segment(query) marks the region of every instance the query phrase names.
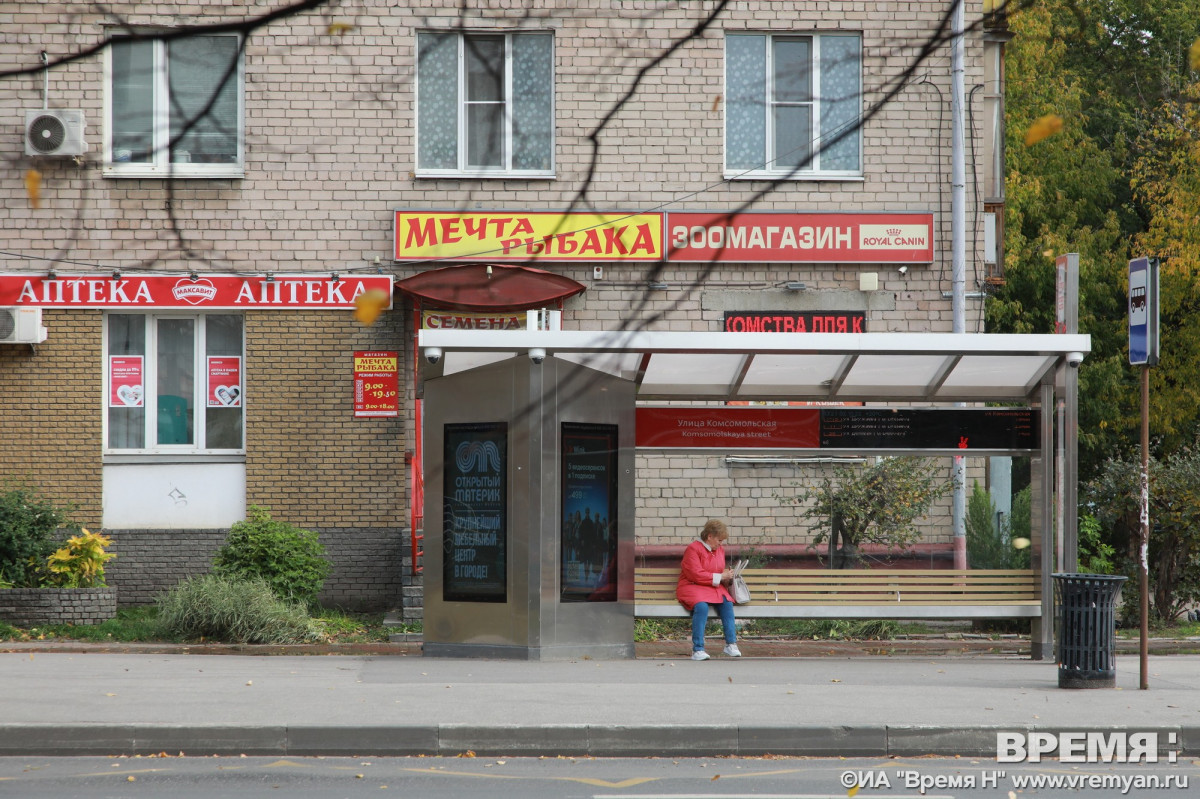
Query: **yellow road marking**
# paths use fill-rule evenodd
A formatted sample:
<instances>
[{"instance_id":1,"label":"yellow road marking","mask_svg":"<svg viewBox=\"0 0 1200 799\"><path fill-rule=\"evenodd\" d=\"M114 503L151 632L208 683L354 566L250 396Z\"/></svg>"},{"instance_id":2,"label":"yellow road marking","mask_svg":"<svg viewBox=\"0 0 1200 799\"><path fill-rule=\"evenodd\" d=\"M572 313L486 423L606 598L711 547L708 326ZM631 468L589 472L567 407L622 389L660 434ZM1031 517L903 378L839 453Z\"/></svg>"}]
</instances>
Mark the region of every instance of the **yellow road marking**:
<instances>
[{"instance_id":1,"label":"yellow road marking","mask_svg":"<svg viewBox=\"0 0 1200 799\"><path fill-rule=\"evenodd\" d=\"M495 774L485 774L428 768L424 769L410 768L402 770L418 773L464 777L472 777L488 779L563 781L574 782L598 787L617 788L624 788L658 780L660 778L632 778L615 782L596 778L574 777L556 777Z\"/></svg>"}]
</instances>

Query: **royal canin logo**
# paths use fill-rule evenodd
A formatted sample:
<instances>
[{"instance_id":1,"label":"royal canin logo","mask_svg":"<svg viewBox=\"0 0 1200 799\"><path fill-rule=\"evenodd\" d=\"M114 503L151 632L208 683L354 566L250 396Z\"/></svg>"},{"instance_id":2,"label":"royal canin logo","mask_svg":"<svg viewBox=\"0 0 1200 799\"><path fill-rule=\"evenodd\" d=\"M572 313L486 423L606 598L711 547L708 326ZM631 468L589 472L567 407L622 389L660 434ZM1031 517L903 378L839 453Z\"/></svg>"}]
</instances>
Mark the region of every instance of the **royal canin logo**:
<instances>
[{"instance_id":1,"label":"royal canin logo","mask_svg":"<svg viewBox=\"0 0 1200 799\"><path fill-rule=\"evenodd\" d=\"M902 231L898 228L889 228L886 233L890 236L898 236Z\"/></svg>"},{"instance_id":2,"label":"royal canin logo","mask_svg":"<svg viewBox=\"0 0 1200 799\"><path fill-rule=\"evenodd\" d=\"M189 278L179 280L172 289L172 295L177 299L194 305L211 301L216 297L217 289L208 279L201 279L193 281Z\"/></svg>"}]
</instances>

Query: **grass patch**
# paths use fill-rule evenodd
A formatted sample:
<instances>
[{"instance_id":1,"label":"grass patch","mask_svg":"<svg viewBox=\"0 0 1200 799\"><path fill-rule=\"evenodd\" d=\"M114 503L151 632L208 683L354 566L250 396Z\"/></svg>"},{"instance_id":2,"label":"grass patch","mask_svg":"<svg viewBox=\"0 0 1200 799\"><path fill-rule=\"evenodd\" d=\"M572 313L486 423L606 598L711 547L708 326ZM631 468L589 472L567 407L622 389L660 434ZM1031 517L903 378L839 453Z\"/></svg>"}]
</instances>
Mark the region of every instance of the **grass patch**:
<instances>
[{"instance_id":1,"label":"grass patch","mask_svg":"<svg viewBox=\"0 0 1200 799\"><path fill-rule=\"evenodd\" d=\"M387 642L391 630L383 625L384 614L352 614L336 609L321 609L312 616L314 621L331 641L342 643L370 643Z\"/></svg>"},{"instance_id":2,"label":"grass patch","mask_svg":"<svg viewBox=\"0 0 1200 799\"><path fill-rule=\"evenodd\" d=\"M1159 620L1151 620L1148 626L1148 630L1151 636L1167 638L1181 638L1200 637L1200 622L1181 621L1172 623L1165 623ZM1140 625L1136 623L1131 627L1118 627L1116 631L1117 637L1124 639L1140 638Z\"/></svg>"},{"instance_id":3,"label":"grass patch","mask_svg":"<svg viewBox=\"0 0 1200 799\"><path fill-rule=\"evenodd\" d=\"M124 642L169 641L174 639L163 638L156 621L157 609L151 606L120 608L115 618L96 625L46 625L25 629L0 623L0 640L13 641L48 640L65 640L91 642Z\"/></svg>"},{"instance_id":4,"label":"grass patch","mask_svg":"<svg viewBox=\"0 0 1200 799\"><path fill-rule=\"evenodd\" d=\"M661 640L671 640L690 639L691 631L691 620L647 618L635 618L634 637L635 642L649 642Z\"/></svg>"},{"instance_id":5,"label":"grass patch","mask_svg":"<svg viewBox=\"0 0 1200 799\"><path fill-rule=\"evenodd\" d=\"M832 639L839 640L890 640L906 632L903 625L893 620L822 620L800 619L757 619L750 621L745 629L745 635L814 640Z\"/></svg>"},{"instance_id":6,"label":"grass patch","mask_svg":"<svg viewBox=\"0 0 1200 799\"><path fill-rule=\"evenodd\" d=\"M890 640L902 635L928 632L927 628L919 624L904 624L891 620L813 620L812 619L754 619L741 622L739 636L807 640L837 639L846 640ZM691 619L636 618L635 623L635 642L645 642L691 639ZM720 629L720 622L710 619L707 629L708 633Z\"/></svg>"},{"instance_id":7,"label":"grass patch","mask_svg":"<svg viewBox=\"0 0 1200 799\"><path fill-rule=\"evenodd\" d=\"M49 625L23 629L0 621L0 641L18 642L39 641L75 641L89 643L182 643L181 637L167 634L158 622L158 608L152 605L119 608L115 618L96 625ZM312 618L331 642L344 644L386 642L391 632L420 632L420 624L408 624L401 628L385 627L383 623L384 614L352 613L334 609L319 609ZM208 638L207 640L220 643L220 639Z\"/></svg>"}]
</instances>

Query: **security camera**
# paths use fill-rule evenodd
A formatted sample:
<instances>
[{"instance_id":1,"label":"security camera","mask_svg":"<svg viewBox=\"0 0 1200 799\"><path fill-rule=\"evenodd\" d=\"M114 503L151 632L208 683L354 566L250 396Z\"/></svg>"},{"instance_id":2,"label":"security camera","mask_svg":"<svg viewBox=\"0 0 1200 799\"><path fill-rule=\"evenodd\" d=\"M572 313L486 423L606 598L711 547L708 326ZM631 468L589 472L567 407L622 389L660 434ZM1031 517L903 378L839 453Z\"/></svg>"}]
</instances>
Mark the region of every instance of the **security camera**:
<instances>
[{"instance_id":1,"label":"security camera","mask_svg":"<svg viewBox=\"0 0 1200 799\"><path fill-rule=\"evenodd\" d=\"M443 353L441 348L435 347L427 347L424 351L425 359L431 364L435 364L439 362Z\"/></svg>"},{"instance_id":2,"label":"security camera","mask_svg":"<svg viewBox=\"0 0 1200 799\"><path fill-rule=\"evenodd\" d=\"M533 348L528 351L528 355L533 364L539 365L542 364L546 356L546 351L541 348Z\"/></svg>"},{"instance_id":3,"label":"security camera","mask_svg":"<svg viewBox=\"0 0 1200 799\"><path fill-rule=\"evenodd\" d=\"M898 268L898 272L902 275L906 275L906 274L908 270L908 266L906 265L902 265Z\"/></svg>"},{"instance_id":4,"label":"security camera","mask_svg":"<svg viewBox=\"0 0 1200 799\"><path fill-rule=\"evenodd\" d=\"M1068 365L1071 367L1079 367L1084 357L1083 353L1079 352L1069 352L1066 357Z\"/></svg>"}]
</instances>

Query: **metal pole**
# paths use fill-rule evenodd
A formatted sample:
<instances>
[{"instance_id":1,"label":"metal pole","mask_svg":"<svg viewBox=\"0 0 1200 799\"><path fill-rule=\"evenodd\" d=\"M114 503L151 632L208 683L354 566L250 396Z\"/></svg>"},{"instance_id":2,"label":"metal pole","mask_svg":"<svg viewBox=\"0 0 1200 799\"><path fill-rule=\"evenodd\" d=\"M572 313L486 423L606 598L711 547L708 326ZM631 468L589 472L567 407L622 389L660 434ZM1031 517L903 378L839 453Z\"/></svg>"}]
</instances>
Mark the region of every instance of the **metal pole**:
<instances>
[{"instance_id":1,"label":"metal pole","mask_svg":"<svg viewBox=\"0 0 1200 799\"><path fill-rule=\"evenodd\" d=\"M1041 386L1039 394L1039 447L1031 462L1033 501L1031 567L1037 571L1041 612L1039 616L1031 620L1031 659L1040 660L1055 657L1055 598L1053 578L1054 534L1053 491L1054 427L1052 409L1054 405L1054 385L1048 381Z\"/></svg>"},{"instance_id":2,"label":"metal pole","mask_svg":"<svg viewBox=\"0 0 1200 799\"><path fill-rule=\"evenodd\" d=\"M1150 530L1149 513L1149 364L1143 364L1141 370L1141 464L1140 487L1140 512L1141 528L1139 556L1140 614L1140 689L1144 690L1148 689L1148 615L1149 609L1148 550Z\"/></svg>"},{"instance_id":3,"label":"metal pole","mask_svg":"<svg viewBox=\"0 0 1200 799\"><path fill-rule=\"evenodd\" d=\"M955 4L952 21L953 35L951 52L952 183L952 328L954 333L965 333L966 223L965 160L964 132L965 124L964 91L964 52L965 0L952 0ZM956 455L953 459L953 480L952 511L954 568L966 569L965 506L966 479L965 458Z\"/></svg>"},{"instance_id":4,"label":"metal pole","mask_svg":"<svg viewBox=\"0 0 1200 799\"><path fill-rule=\"evenodd\" d=\"M1058 567L1064 572L1073 573L1078 571L1078 419L1079 365L1068 363L1064 377L1064 400L1061 421L1063 457L1061 462L1060 535L1059 544L1062 554ZM1063 322L1067 334L1078 334L1079 254L1071 253L1063 257Z\"/></svg>"}]
</instances>

